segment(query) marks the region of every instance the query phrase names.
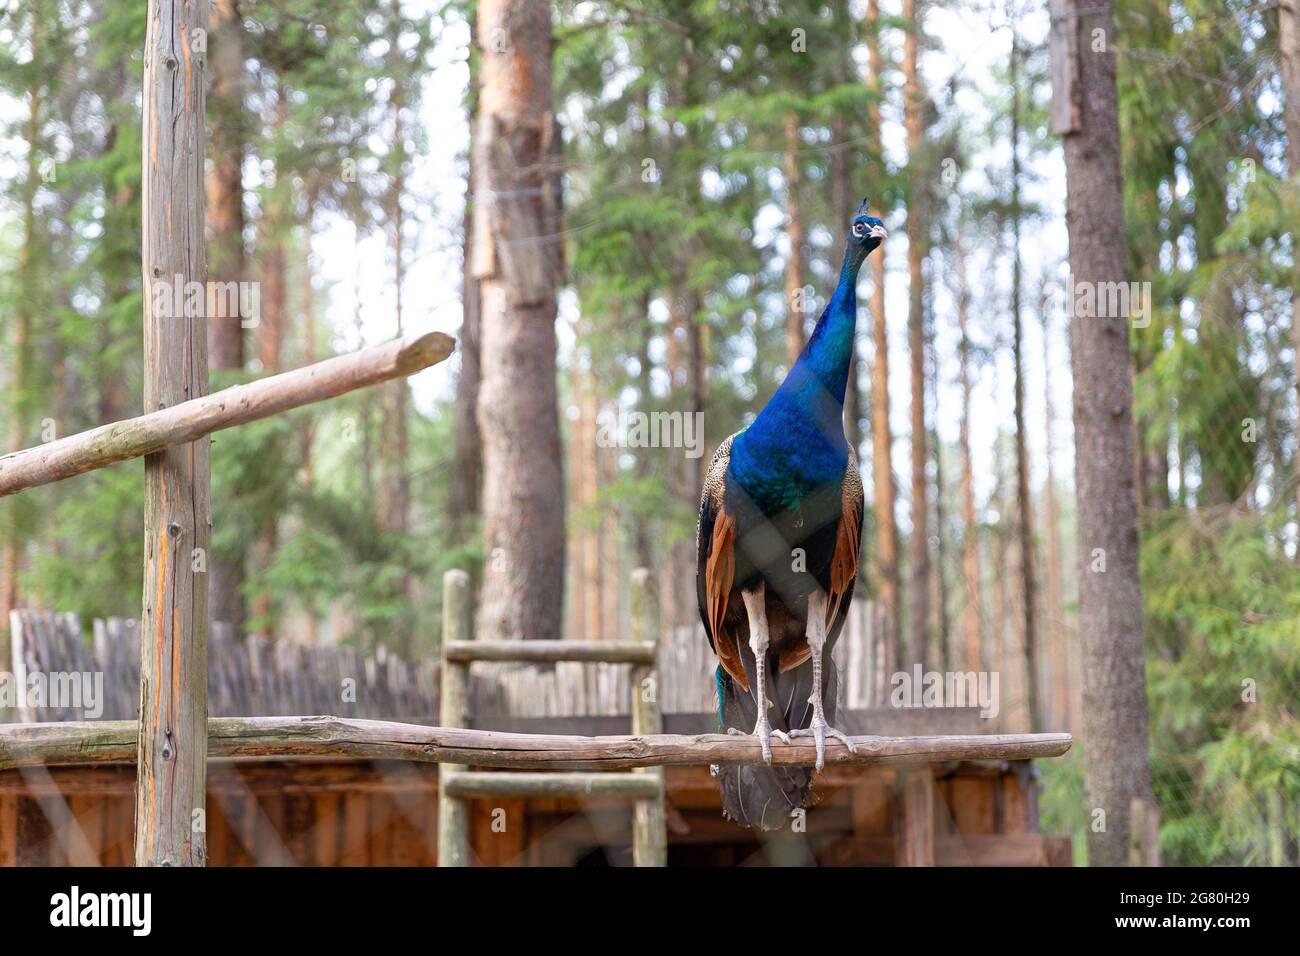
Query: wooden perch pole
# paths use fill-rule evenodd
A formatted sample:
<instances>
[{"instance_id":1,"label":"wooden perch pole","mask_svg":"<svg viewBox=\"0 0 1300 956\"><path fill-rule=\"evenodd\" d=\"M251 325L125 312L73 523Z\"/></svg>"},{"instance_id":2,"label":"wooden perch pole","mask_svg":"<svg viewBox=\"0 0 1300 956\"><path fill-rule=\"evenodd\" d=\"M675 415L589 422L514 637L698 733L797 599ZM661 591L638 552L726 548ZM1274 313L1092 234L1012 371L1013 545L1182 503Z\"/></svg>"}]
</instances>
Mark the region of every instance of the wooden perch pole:
<instances>
[{"instance_id":1,"label":"wooden perch pole","mask_svg":"<svg viewBox=\"0 0 1300 956\"><path fill-rule=\"evenodd\" d=\"M453 764L502 769L624 770L642 767L728 763L760 764L762 759L758 741L754 737L713 734L693 736L665 734L595 737L507 733L322 716L298 717L210 718L207 750L211 757L345 756ZM854 736L859 751L854 755L836 741L827 741L826 764L871 764L904 765L956 760L1015 760L1061 756L1071 747L1071 737L1067 733L898 737ZM0 725L0 771L20 766L47 766L129 762L134 756L135 721L84 722ZM814 766L816 758L814 742L801 738L790 744L772 742L773 764Z\"/></svg>"},{"instance_id":2,"label":"wooden perch pole","mask_svg":"<svg viewBox=\"0 0 1300 956\"><path fill-rule=\"evenodd\" d=\"M208 552L210 548L210 441L201 433L145 455L145 555L141 629L141 666L134 845L136 866L206 866L205 811L207 739ZM142 152L142 265L144 285L144 408L167 409L206 395L208 388L207 327L202 311L187 300L177 315L167 296L155 294L162 283L206 283L204 158L205 44L191 45L206 29L207 4L175 0L149 0L144 55Z\"/></svg>"},{"instance_id":3,"label":"wooden perch pole","mask_svg":"<svg viewBox=\"0 0 1300 956\"><path fill-rule=\"evenodd\" d=\"M213 432L250 422L392 379L409 376L445 359L451 352L455 341L443 333L431 333L399 339L245 384L237 385L205 397L197 397L134 418L100 427L0 457L0 497L194 441Z\"/></svg>"}]
</instances>

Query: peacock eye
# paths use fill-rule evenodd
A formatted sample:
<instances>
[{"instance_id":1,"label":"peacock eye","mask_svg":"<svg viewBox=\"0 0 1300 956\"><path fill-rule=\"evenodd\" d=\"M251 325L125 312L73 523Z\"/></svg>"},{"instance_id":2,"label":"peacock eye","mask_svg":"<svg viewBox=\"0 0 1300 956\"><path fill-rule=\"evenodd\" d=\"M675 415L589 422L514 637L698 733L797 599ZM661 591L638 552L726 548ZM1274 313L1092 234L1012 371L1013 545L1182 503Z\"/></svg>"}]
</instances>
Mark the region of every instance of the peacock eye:
<instances>
[{"instance_id":1,"label":"peacock eye","mask_svg":"<svg viewBox=\"0 0 1300 956\"><path fill-rule=\"evenodd\" d=\"M865 231L865 223L860 221L854 223L852 230L853 235L858 238L864 237Z\"/></svg>"}]
</instances>

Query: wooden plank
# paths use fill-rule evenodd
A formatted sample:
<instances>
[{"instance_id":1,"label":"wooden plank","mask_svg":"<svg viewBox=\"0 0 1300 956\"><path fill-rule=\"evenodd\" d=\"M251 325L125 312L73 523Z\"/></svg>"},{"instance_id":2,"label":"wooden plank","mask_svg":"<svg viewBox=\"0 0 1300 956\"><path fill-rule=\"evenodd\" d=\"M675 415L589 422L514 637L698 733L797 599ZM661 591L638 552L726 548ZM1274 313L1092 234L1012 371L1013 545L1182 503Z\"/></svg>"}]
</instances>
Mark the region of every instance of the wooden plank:
<instances>
[{"instance_id":1,"label":"wooden plank","mask_svg":"<svg viewBox=\"0 0 1300 956\"><path fill-rule=\"evenodd\" d=\"M632 772L622 773L562 773L558 772L536 773L527 772L509 773L474 771L459 771L444 774L443 792L457 797L559 795L582 796L617 796L633 798L660 799L662 793L660 781L655 777Z\"/></svg>"},{"instance_id":2,"label":"wooden plank","mask_svg":"<svg viewBox=\"0 0 1300 956\"><path fill-rule=\"evenodd\" d=\"M18 839L18 794L0 793L0 867L12 867L17 865Z\"/></svg>"},{"instance_id":3,"label":"wooden plank","mask_svg":"<svg viewBox=\"0 0 1300 956\"><path fill-rule=\"evenodd\" d=\"M889 834L890 791L889 787L874 780L862 780L851 787L851 809L854 833L857 838L875 837Z\"/></svg>"},{"instance_id":4,"label":"wooden plank","mask_svg":"<svg viewBox=\"0 0 1300 956\"><path fill-rule=\"evenodd\" d=\"M900 775L896 805L895 834L896 866L935 866L934 800L935 790L933 774L929 767L919 767Z\"/></svg>"},{"instance_id":5,"label":"wooden plank","mask_svg":"<svg viewBox=\"0 0 1300 956\"><path fill-rule=\"evenodd\" d=\"M943 837L935 842L935 863L941 866L1031 866L1068 865L1069 837L1044 836L1036 834Z\"/></svg>"},{"instance_id":6,"label":"wooden plank","mask_svg":"<svg viewBox=\"0 0 1300 956\"><path fill-rule=\"evenodd\" d=\"M372 796L362 793L346 793L342 799L342 850L340 858L340 866L365 866L369 864L368 848L369 820L369 804Z\"/></svg>"},{"instance_id":7,"label":"wooden plank","mask_svg":"<svg viewBox=\"0 0 1300 956\"><path fill-rule=\"evenodd\" d=\"M69 841L68 864L74 866L101 866L103 855L105 802L99 797L68 797L67 803L69 814L84 838L84 843L74 840Z\"/></svg>"},{"instance_id":8,"label":"wooden plank","mask_svg":"<svg viewBox=\"0 0 1300 956\"><path fill-rule=\"evenodd\" d=\"M1000 781L980 778L958 777L948 781L951 794L949 806L958 833L962 835L978 835L997 833L995 807L995 790L999 788Z\"/></svg>"},{"instance_id":9,"label":"wooden plank","mask_svg":"<svg viewBox=\"0 0 1300 956\"><path fill-rule=\"evenodd\" d=\"M655 658L654 644L640 641L549 641L539 640L517 641L489 641L454 639L443 644L446 659L459 662L482 661L552 663L563 661L622 663L653 665Z\"/></svg>"},{"instance_id":10,"label":"wooden plank","mask_svg":"<svg viewBox=\"0 0 1300 956\"><path fill-rule=\"evenodd\" d=\"M336 866L340 864L342 849L341 833L343 796L335 792L318 792L311 796L314 807L312 828L310 838L310 859L313 866Z\"/></svg>"},{"instance_id":11,"label":"wooden plank","mask_svg":"<svg viewBox=\"0 0 1300 956\"><path fill-rule=\"evenodd\" d=\"M1004 774L999 782L1001 797L1001 826L999 832L1010 834L1020 834L1036 832L1036 826L1030 826L1029 796L1015 774Z\"/></svg>"},{"instance_id":12,"label":"wooden plank","mask_svg":"<svg viewBox=\"0 0 1300 956\"><path fill-rule=\"evenodd\" d=\"M817 864L824 866L889 866L894 864L896 857L895 838L889 834L874 834L865 836L855 836L834 841L830 843L817 854Z\"/></svg>"}]
</instances>

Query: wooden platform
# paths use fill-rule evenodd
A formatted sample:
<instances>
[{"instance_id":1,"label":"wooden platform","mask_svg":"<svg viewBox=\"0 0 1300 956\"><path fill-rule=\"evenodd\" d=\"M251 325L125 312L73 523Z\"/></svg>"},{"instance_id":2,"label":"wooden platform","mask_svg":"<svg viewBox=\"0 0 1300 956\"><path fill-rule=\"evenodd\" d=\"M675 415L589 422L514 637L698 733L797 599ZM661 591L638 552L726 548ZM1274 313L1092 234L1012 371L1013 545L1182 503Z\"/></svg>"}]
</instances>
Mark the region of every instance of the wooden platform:
<instances>
[{"instance_id":1,"label":"wooden platform","mask_svg":"<svg viewBox=\"0 0 1300 956\"><path fill-rule=\"evenodd\" d=\"M933 860L936 865L1070 865L1070 839L1038 833L1037 785L1024 765L963 764L898 771L893 768L832 768L819 779L820 803L807 813L807 833L754 834L722 819L716 785L706 768L667 768L669 865L812 863L823 865L898 865L909 842L905 828L930 832ZM208 847L211 866L282 865L334 866L435 865L437 830L437 766L402 762L240 759L210 763L208 787ZM0 772L0 865L130 865L134 771L129 765ZM470 799L471 852L477 865L631 865L631 821L625 800L559 797ZM903 796L910 779L932 790L929 821L910 821Z\"/></svg>"}]
</instances>

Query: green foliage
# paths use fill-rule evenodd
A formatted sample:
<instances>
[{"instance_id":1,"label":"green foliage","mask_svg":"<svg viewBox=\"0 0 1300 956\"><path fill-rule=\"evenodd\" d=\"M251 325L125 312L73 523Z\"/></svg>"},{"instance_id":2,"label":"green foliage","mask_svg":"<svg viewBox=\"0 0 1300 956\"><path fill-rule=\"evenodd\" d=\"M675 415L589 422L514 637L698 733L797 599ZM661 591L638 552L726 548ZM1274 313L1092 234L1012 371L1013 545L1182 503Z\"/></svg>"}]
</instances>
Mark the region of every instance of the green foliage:
<instances>
[{"instance_id":1,"label":"green foliage","mask_svg":"<svg viewBox=\"0 0 1300 956\"><path fill-rule=\"evenodd\" d=\"M1283 550L1284 515L1220 508L1164 515L1152 521L1144 534L1142 558L1149 627L1148 683L1151 702L1154 775L1164 817L1160 847L1168 863L1192 865L1269 862L1268 833L1281 823L1270 815L1275 796L1293 809L1300 794L1300 726L1293 709L1300 687L1300 570Z\"/></svg>"}]
</instances>

